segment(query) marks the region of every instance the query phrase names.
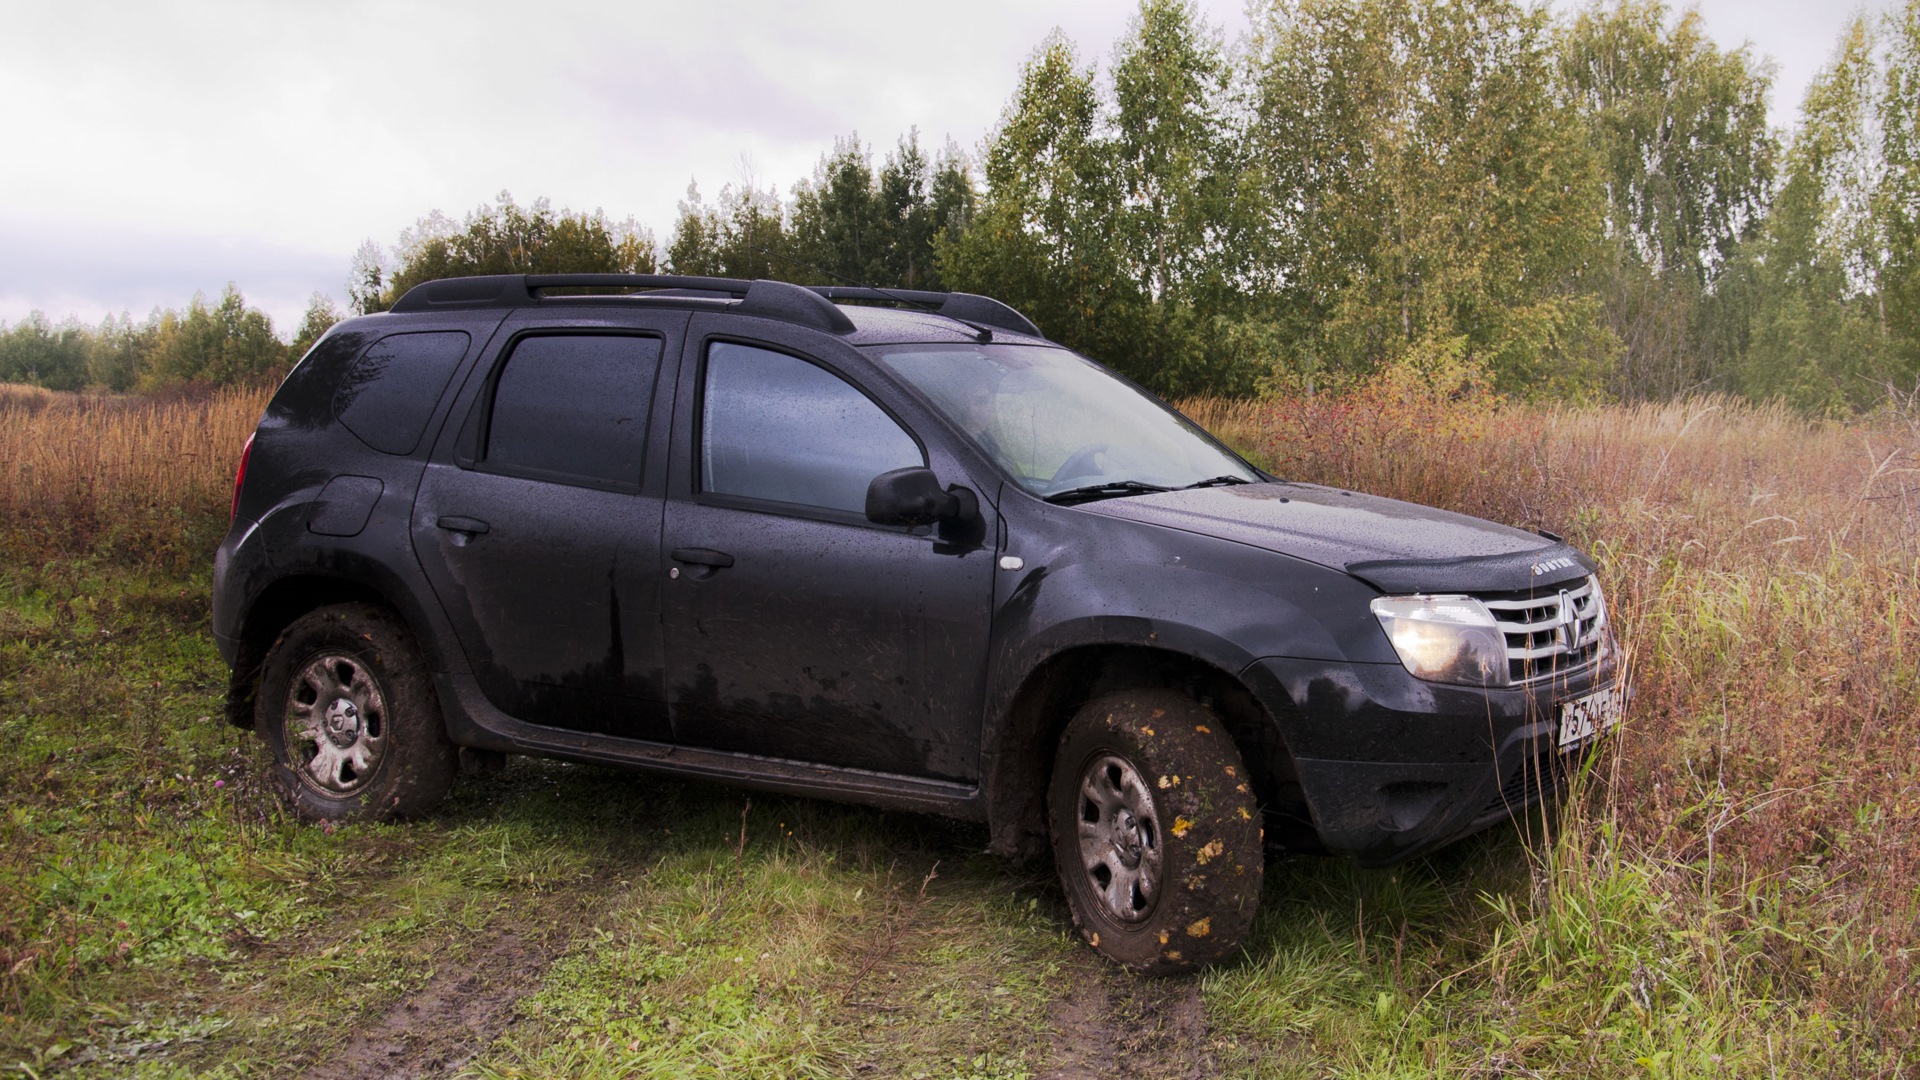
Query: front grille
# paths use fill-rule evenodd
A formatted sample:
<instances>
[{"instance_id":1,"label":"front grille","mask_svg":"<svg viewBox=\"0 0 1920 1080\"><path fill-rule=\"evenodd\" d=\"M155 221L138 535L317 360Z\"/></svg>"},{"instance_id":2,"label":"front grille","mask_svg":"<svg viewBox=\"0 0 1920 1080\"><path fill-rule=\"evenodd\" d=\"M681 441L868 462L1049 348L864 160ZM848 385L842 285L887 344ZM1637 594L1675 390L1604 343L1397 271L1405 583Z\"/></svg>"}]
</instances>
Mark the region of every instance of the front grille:
<instances>
[{"instance_id":1,"label":"front grille","mask_svg":"<svg viewBox=\"0 0 1920 1080\"><path fill-rule=\"evenodd\" d=\"M1596 578L1590 576L1583 581L1556 589L1481 597L1504 636L1512 682L1521 683L1581 667L1596 658L1606 638L1606 609Z\"/></svg>"}]
</instances>

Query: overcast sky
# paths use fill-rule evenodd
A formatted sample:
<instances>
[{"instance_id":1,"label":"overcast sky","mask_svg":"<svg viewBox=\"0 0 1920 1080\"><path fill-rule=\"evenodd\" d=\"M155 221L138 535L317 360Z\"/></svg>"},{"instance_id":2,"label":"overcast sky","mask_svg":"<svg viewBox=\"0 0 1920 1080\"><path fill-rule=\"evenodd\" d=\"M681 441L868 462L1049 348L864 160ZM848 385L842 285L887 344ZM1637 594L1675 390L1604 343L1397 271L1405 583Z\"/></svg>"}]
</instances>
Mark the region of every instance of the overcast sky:
<instances>
[{"instance_id":1,"label":"overcast sky","mask_svg":"<svg viewBox=\"0 0 1920 1080\"><path fill-rule=\"evenodd\" d=\"M315 289L342 300L348 263L364 238L390 247L400 230L434 208L456 218L507 189L523 204L543 195L560 207L636 217L665 241L690 180L709 196L746 176L784 192L849 131L882 152L914 125L929 151L951 139L971 152L993 126L1034 46L1056 25L1103 65L1135 6L1127 0L974 0L969 4L858 0L508 4L490 1L360 3L0 0L0 99L9 103L0 163L0 320L14 322L33 310L95 322L105 314L184 306L197 289L214 298L232 280L288 334ZM1855 5L1817 0L1701 0L1708 29L1728 48L1747 41L1778 64L1771 119L1785 127L1852 12L1886 10L1891 0ZM1199 0L1204 14L1232 38L1246 29L1243 0Z\"/></svg>"}]
</instances>

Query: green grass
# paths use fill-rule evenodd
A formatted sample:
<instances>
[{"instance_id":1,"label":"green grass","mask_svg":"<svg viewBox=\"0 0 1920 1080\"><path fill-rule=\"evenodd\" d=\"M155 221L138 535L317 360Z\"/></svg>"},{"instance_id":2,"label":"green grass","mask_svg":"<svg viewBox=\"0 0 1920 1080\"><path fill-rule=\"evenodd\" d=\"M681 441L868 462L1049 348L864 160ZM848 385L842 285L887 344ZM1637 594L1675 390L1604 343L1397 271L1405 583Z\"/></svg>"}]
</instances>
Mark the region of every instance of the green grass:
<instances>
[{"instance_id":1,"label":"green grass","mask_svg":"<svg viewBox=\"0 0 1920 1080\"><path fill-rule=\"evenodd\" d=\"M485 952L506 932L544 938L503 1031L489 1032L470 1068L481 1075L840 1075L863 1064L893 1075L1027 1076L1045 1041L1049 978L1083 957L1066 932L1050 880L980 856L980 830L922 818L675 783L553 763L518 760L502 777L464 780L445 810L426 822L321 829L292 822L259 783L261 757L252 737L218 719L223 670L205 632L206 580L160 580L78 561L0 582L0 674L5 677L0 778L10 793L0 865L0 927L5 927L0 1062L23 1071L79 1075L296 1074L340 1051L354 1032Z\"/></svg>"},{"instance_id":2,"label":"green grass","mask_svg":"<svg viewBox=\"0 0 1920 1080\"><path fill-rule=\"evenodd\" d=\"M1817 867L1748 902L1732 932L1725 910L1676 909L1668 868L1626 856L1600 793L1406 866L1377 872L1312 858L1273 863L1262 910L1243 958L1198 978L1148 990L1093 957L1071 936L1051 874L982 857L980 830L927 818L639 778L594 768L518 760L500 777L464 780L445 810L425 822L323 829L291 822L258 783L258 748L218 719L222 669L204 633L205 580L170 581L78 562L8 579L0 603L6 815L0 869L6 969L0 1060L24 1073L80 1076L297 1075L333 1058L415 1000L470 973L507 979L495 1022L470 1035L454 1030L464 1075L1037 1077L1077 1038L1107 1047L1115 1069L1193 1059L1221 1075L1381 1077L1449 1072L1688 1076L1899 1071L1911 1048L1806 995L1837 967L1871 978L1874 944L1804 920L1790 894L1823 886ZM1165 995L1197 994L1206 1022L1202 1035L1163 1031ZM1061 1011L1064 999L1091 989L1107 995L1092 1016ZM504 967L488 959L506 934L534 942ZM1702 821L1726 815L1732 795L1697 808Z\"/></svg>"},{"instance_id":3,"label":"green grass","mask_svg":"<svg viewBox=\"0 0 1920 1080\"><path fill-rule=\"evenodd\" d=\"M182 548L163 560L20 553L0 580L0 1070L40 1076L300 1076L340 1059L473 1076L771 1076L1036 1077L1064 1064L1114 1076L1892 1076L1920 1074L1920 1010L1910 985L1920 950L1920 591L1920 505L1881 497L1887 434L1720 411L1697 423L1673 409L1496 415L1523 435L1411 444L1349 478L1365 462L1249 408L1245 445L1295 437L1302 473L1517 521L1538 516L1596 554L1636 662L1638 694L1625 728L1567 804L1389 871L1306 858L1273 862L1260 915L1242 956L1198 978L1143 983L1098 960L1072 936L1051 871L983 858L984 831L932 819L520 759L498 777L463 779L444 809L422 822L324 829L293 823L263 787L257 740L219 720L225 673L206 633L208 580ZM1417 451L1448 467L1408 467Z\"/></svg>"},{"instance_id":4,"label":"green grass","mask_svg":"<svg viewBox=\"0 0 1920 1080\"><path fill-rule=\"evenodd\" d=\"M984 857L981 829L927 818L626 776L609 770L521 760L497 778L463 780L444 811L424 822L325 829L293 823L258 782L261 757L252 737L218 720L223 671L204 633L205 580L174 582L78 562L4 583L5 781L11 796L0 873L8 967L0 1062L76 1076L292 1075L328 1060L403 1003L471 969L488 973L486 956L504 934L540 937L500 1022L473 1041L463 1070L476 1076L897 1076L1009 1078L1039 1076L1066 1037L1057 1009L1068 994L1094 987L1112 1000L1092 1021L1118 1060L1152 1063L1189 1050L1252 1075L1272 1074L1275 1061L1352 1061L1340 1047L1377 1038L1380 993L1401 994L1391 941L1446 942L1459 918L1489 918L1473 889L1525 878L1523 849L1509 836L1476 841L1439 863L1373 874L1315 860L1278 864L1249 960L1171 991L1200 994L1214 1034L1206 1047L1156 1032L1155 1001L1134 1001L1133 979L1096 959L1072 936L1051 871Z\"/></svg>"}]
</instances>

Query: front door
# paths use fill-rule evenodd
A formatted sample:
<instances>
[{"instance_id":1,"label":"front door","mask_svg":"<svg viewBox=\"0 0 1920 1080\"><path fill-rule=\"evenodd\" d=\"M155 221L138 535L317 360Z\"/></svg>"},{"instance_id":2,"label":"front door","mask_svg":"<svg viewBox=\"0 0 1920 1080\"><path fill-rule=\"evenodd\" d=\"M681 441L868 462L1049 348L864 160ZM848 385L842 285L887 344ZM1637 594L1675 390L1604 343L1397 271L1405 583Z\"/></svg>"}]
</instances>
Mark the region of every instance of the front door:
<instances>
[{"instance_id":1,"label":"front door","mask_svg":"<svg viewBox=\"0 0 1920 1080\"><path fill-rule=\"evenodd\" d=\"M664 525L666 654L675 740L681 744L901 774L966 781L976 779L978 730L985 671L993 551L975 538L956 543L928 531L876 526L863 516L867 484L879 472L929 463L926 449L894 414L835 368L792 349L714 340L688 362L695 384L683 390ZM993 537L992 508L983 501L984 536ZM964 476L942 475L941 482L968 482Z\"/></svg>"}]
</instances>

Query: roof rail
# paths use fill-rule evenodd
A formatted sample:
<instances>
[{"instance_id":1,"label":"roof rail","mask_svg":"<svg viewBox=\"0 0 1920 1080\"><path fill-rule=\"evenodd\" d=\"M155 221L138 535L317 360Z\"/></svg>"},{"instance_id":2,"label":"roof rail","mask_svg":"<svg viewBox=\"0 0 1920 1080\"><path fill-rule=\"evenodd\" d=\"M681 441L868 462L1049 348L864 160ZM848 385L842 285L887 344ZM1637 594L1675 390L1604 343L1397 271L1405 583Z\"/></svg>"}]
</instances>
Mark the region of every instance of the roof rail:
<instances>
[{"instance_id":1,"label":"roof rail","mask_svg":"<svg viewBox=\"0 0 1920 1080\"><path fill-rule=\"evenodd\" d=\"M755 280L679 275L597 273L489 275L432 280L412 287L389 310L399 313L472 307L529 306L538 303L544 290L567 288L605 288L714 294L740 299L737 310L841 334L851 332L855 325L832 301L851 300L918 304L965 323L981 324L1042 338L1039 328L1014 308L991 298L970 293L835 286L801 286L769 279Z\"/></svg>"},{"instance_id":2,"label":"roof rail","mask_svg":"<svg viewBox=\"0 0 1920 1080\"><path fill-rule=\"evenodd\" d=\"M495 275L439 279L415 285L392 306L392 312L405 312L476 306L528 306L539 301L541 292L548 289L589 287L688 291L744 297L753 282L736 279L675 275L584 273L579 274Z\"/></svg>"},{"instance_id":3,"label":"roof rail","mask_svg":"<svg viewBox=\"0 0 1920 1080\"><path fill-rule=\"evenodd\" d=\"M490 275L432 280L412 287L395 302L389 310L393 312L411 312L466 307L495 306L521 306L532 302L525 288L525 275Z\"/></svg>"},{"instance_id":4,"label":"roof rail","mask_svg":"<svg viewBox=\"0 0 1920 1080\"><path fill-rule=\"evenodd\" d=\"M762 279L752 283L736 310L742 313L758 315L798 323L837 334L851 333L856 326L842 310L816 291L784 282Z\"/></svg>"},{"instance_id":5,"label":"roof rail","mask_svg":"<svg viewBox=\"0 0 1920 1080\"><path fill-rule=\"evenodd\" d=\"M744 279L680 275L597 273L556 274L525 275L526 288L533 292L555 288L578 287L616 287L638 289L672 289L722 293L737 296L744 296L754 282Z\"/></svg>"},{"instance_id":6,"label":"roof rail","mask_svg":"<svg viewBox=\"0 0 1920 1080\"><path fill-rule=\"evenodd\" d=\"M1036 325L1014 308L990 297L970 293L838 286L812 286L812 290L831 300L887 301L920 304L933 309L935 313L966 322L982 324L1035 337L1045 337Z\"/></svg>"}]
</instances>

